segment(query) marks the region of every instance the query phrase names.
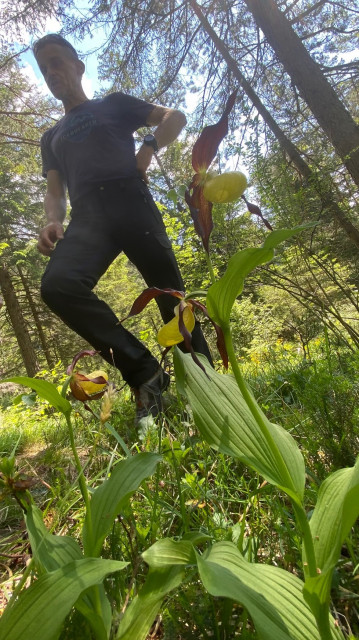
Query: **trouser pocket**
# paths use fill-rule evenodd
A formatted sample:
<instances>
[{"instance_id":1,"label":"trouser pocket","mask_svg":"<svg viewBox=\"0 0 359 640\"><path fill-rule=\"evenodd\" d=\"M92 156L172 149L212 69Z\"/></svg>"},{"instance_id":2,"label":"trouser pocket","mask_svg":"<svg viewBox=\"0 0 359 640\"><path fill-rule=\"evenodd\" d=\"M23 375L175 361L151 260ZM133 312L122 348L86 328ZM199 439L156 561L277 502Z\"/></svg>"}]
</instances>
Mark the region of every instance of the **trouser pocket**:
<instances>
[{"instance_id":1,"label":"trouser pocket","mask_svg":"<svg viewBox=\"0 0 359 640\"><path fill-rule=\"evenodd\" d=\"M141 188L141 195L145 203L148 207L151 214L159 225L165 229L164 223L160 212L149 190L145 186Z\"/></svg>"}]
</instances>

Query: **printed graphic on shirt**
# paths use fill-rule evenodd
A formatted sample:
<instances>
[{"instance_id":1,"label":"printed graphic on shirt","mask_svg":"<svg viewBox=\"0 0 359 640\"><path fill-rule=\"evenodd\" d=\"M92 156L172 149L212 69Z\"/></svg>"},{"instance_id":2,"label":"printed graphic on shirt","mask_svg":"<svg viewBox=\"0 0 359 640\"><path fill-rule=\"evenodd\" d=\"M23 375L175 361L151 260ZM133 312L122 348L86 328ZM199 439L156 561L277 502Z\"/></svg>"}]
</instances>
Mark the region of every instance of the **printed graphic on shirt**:
<instances>
[{"instance_id":1,"label":"printed graphic on shirt","mask_svg":"<svg viewBox=\"0 0 359 640\"><path fill-rule=\"evenodd\" d=\"M77 142L81 142L88 137L94 127L98 124L96 116L86 111L85 113L75 114L68 119L61 133L60 140L62 141Z\"/></svg>"}]
</instances>

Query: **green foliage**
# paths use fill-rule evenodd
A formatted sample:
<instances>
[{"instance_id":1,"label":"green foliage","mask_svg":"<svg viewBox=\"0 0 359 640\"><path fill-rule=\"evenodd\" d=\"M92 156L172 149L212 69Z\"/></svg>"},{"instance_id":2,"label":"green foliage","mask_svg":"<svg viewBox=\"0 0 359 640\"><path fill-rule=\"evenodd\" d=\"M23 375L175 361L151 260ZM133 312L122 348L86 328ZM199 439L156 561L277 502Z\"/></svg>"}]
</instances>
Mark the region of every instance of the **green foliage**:
<instances>
[{"instance_id":1,"label":"green foliage","mask_svg":"<svg viewBox=\"0 0 359 640\"><path fill-rule=\"evenodd\" d=\"M265 640L272 640L276 638L283 640L318 640L318 632L315 619L303 597L303 583L295 576L276 567L266 565L252 564L245 561L233 544L224 542L214 545L208 553L198 558L198 565L201 578L205 586L212 595L234 599L244 604L250 614L261 637ZM341 632L336 628L331 620L332 638L338 640L343 639Z\"/></svg>"},{"instance_id":2,"label":"green foliage","mask_svg":"<svg viewBox=\"0 0 359 640\"><path fill-rule=\"evenodd\" d=\"M148 636L148 632L161 607L163 600L168 593L180 585L184 576L184 569L180 566L174 566L160 569L150 570L145 583L140 592L134 599L126 611L120 625L119 631L116 636L116 640L132 640L134 637L139 640L145 640Z\"/></svg>"},{"instance_id":3,"label":"green foliage","mask_svg":"<svg viewBox=\"0 0 359 640\"><path fill-rule=\"evenodd\" d=\"M202 361L206 372L200 371L189 355L183 354L176 348L175 357L175 367L177 383L181 392L186 394L192 408L195 423L205 440L221 452L234 456L260 473L270 482L279 486L295 499L302 498L304 487L304 461L291 436L281 427L271 424L259 410L265 425L265 430L262 430L249 408L244 398L238 389L235 379L227 375L220 374L212 370L202 357Z\"/></svg>"},{"instance_id":4,"label":"green foliage","mask_svg":"<svg viewBox=\"0 0 359 640\"><path fill-rule=\"evenodd\" d=\"M285 568L295 565L300 569L299 549L300 537L288 510L288 503L283 502L268 485L260 490L257 476L235 463L229 463L227 455L211 453L188 426L188 416L180 416L180 407L176 403L172 420L166 429L166 437L161 441L166 462L161 468L157 515L158 535L183 535L182 544L165 538L146 550L149 544L149 533L145 531L151 517L153 489L148 496L149 504L140 497L132 501L133 516L124 508L121 518L129 529L138 529L130 543L135 547L130 555L122 535L120 522L110 531L104 550L108 554L136 562L136 555L144 550L143 557L151 566L151 571L157 571L156 565L162 565L163 571L158 579L162 589L155 589L156 579L146 581L147 586L142 594L142 585L145 581L142 570L137 576L138 587L131 594L132 604L128 606L117 632L131 635L131 624L134 637L150 626L159 611L166 593L171 593L171 598L162 611L166 632L176 638L187 628L193 632L205 634L217 624L226 624L233 634L235 619L239 628L246 619L238 608L225 608L224 602L203 593L194 572L197 563L192 544L203 546L207 535L194 533L188 536L180 533L184 521L191 529L200 528L210 534L209 538L232 540L241 549L248 562L262 563L253 567L261 570L263 562L274 562ZM99 591L102 613L101 618L95 613L95 596L85 595L76 603L77 610L92 623L83 637L93 633L105 638L106 628L100 621L105 619L105 599L122 603L131 574L124 570L111 578L104 591ZM40 570L39 556L42 548L53 557L62 552L57 540L64 539L64 553L67 548L66 539L75 541L69 536L54 536L45 530L40 511L31 506L26 517L32 545L36 564ZM68 640L81 636L82 623L79 614L66 623L60 638ZM142 441L151 448L157 447L158 430L153 425L151 438ZM184 512L180 506L179 494L176 490L175 468L179 476ZM128 401L124 398L115 423L117 428ZM167 570L169 563L177 563L182 575ZM256 632L247 621L249 637L256 638ZM65 522L74 515L73 508L62 516ZM175 465L178 443L182 443L181 453L188 451L185 456L179 454ZM107 449L105 433L102 433L101 451ZM72 534L80 538L80 527L72 526ZM318 440L313 440L313 452L318 448ZM220 556L213 570L219 572ZM246 516L238 522L238 510ZM82 523L84 515L83 510L77 517ZM263 589L263 576L257 581ZM31 533L35 525L39 532ZM168 574L174 578L166 582ZM170 454L172 441L174 455ZM183 581L185 566L187 578ZM119 594L115 589L120 589L124 596ZM100 465L98 472L103 476ZM84 437L79 430L78 437ZM120 575L127 575L127 581ZM81 547L77 546L76 555Z\"/></svg>"},{"instance_id":5,"label":"green foliage","mask_svg":"<svg viewBox=\"0 0 359 640\"><path fill-rule=\"evenodd\" d=\"M91 512L87 512L83 533L84 551L87 556L96 556L100 554L103 542L113 525L114 520L132 494L146 477L152 475L160 459L159 455L148 453L143 453L133 457L129 457L116 465L109 478L94 491L91 498Z\"/></svg>"},{"instance_id":6,"label":"green foliage","mask_svg":"<svg viewBox=\"0 0 359 640\"><path fill-rule=\"evenodd\" d=\"M354 467L340 470L328 477L321 486L318 497L318 501L310 521L310 527L314 543L314 547L318 571L318 575L309 579L306 583L304 590L304 596L317 616L325 616L326 608L329 603L333 572L339 558L341 548L350 531L359 515L359 456Z\"/></svg>"},{"instance_id":7,"label":"green foliage","mask_svg":"<svg viewBox=\"0 0 359 640\"><path fill-rule=\"evenodd\" d=\"M124 567L127 563L101 560L95 577L86 581L86 564L80 548L75 541L67 537L59 537L48 534L38 510L22 503L27 513L27 521L30 539L34 550L34 557L40 571L46 574L35 583L35 595L31 598L34 588L26 590L26 597L21 597L19 609L15 604L8 607L9 614L0 623L0 631L5 627L4 633L10 633L14 640L24 633L23 627L13 630L14 622L11 613L13 605L17 616L21 615L34 634L39 634L42 612L37 600L42 599L42 605L48 610L48 599L43 597L43 591L51 594L51 602L61 597L61 604L58 608L53 623L52 637L56 634L65 617L78 599L77 606L90 623L99 640L108 638L111 628L111 612L109 603L101 584L98 590L93 591L92 586L101 582L104 576L112 570L118 570ZM90 501L80 462L76 451L70 414L73 406L56 390L55 385L46 381L22 377L18 377L14 381L34 388L37 393L65 415L70 434L70 438L76 466L79 473L79 483L86 508L86 514L83 532L84 553L89 557L100 553L104 539L112 527L114 518L147 474L153 471L160 458L154 454L140 454L134 457L129 457L117 466L112 473L94 492ZM52 576L61 585L60 592L53 594ZM14 461L10 460L3 464L5 471L14 471ZM71 588L66 588L66 584L62 584L60 578L63 574L71 584ZM50 628L41 631L45 638L50 638ZM106 564L114 568L106 570L100 566L104 567ZM85 598L82 593L88 590ZM28 618L23 614L28 611ZM41 591L41 584L45 585Z\"/></svg>"},{"instance_id":8,"label":"green foliage","mask_svg":"<svg viewBox=\"0 0 359 640\"><path fill-rule=\"evenodd\" d=\"M0 622L0 629L1 637L10 640L21 640L28 634L35 638L41 638L45 640L53 640L58 634L64 619L81 594L88 588L101 582L108 573L121 570L126 564L118 561L91 558L84 558L74 561L57 570L49 572L38 578L36 582L23 593L21 598L6 610Z\"/></svg>"},{"instance_id":9,"label":"green foliage","mask_svg":"<svg viewBox=\"0 0 359 640\"><path fill-rule=\"evenodd\" d=\"M222 326L228 324L233 305L236 299L243 292L244 281L245 277L258 266L273 259L274 255L274 249L277 245L306 228L303 226L292 229L282 229L275 231L267 235L262 248L251 248L239 251L230 259L224 276L210 287L207 294L207 305L210 316L218 323Z\"/></svg>"},{"instance_id":10,"label":"green foliage","mask_svg":"<svg viewBox=\"0 0 359 640\"><path fill-rule=\"evenodd\" d=\"M45 380L40 380L33 378L17 376L12 378L5 379L4 382L11 382L31 387L39 396L44 399L56 409L66 415L70 413L72 409L70 402L58 392L55 385Z\"/></svg>"}]
</instances>

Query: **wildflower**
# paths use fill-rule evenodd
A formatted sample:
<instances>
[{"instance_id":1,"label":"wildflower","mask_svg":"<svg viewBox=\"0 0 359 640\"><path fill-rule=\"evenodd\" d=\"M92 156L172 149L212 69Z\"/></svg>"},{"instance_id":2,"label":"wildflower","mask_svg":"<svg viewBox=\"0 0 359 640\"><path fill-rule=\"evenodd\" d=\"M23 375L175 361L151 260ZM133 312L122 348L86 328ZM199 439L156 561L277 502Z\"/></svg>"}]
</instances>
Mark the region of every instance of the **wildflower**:
<instances>
[{"instance_id":1,"label":"wildflower","mask_svg":"<svg viewBox=\"0 0 359 640\"><path fill-rule=\"evenodd\" d=\"M228 100L224 111L219 121L214 125L205 127L201 133L193 148L192 155L192 164L195 174L185 196L186 201L189 207L196 231L201 238L206 252L209 253L209 241L210 235L213 229L212 208L212 202L207 199L204 194L204 185L208 176L207 171L215 157L220 143L226 135L228 131L228 116L234 105L236 97L237 91L233 91Z\"/></svg>"},{"instance_id":2,"label":"wildflower","mask_svg":"<svg viewBox=\"0 0 359 640\"><path fill-rule=\"evenodd\" d=\"M157 340L162 347L171 347L183 341L184 337L181 332L179 326L179 321L180 309L182 313L183 322L186 328L190 333L193 331L195 324L195 317L192 311L192 305L186 302L182 302L174 308L175 316L172 320L163 326L159 331L157 335Z\"/></svg>"},{"instance_id":3,"label":"wildflower","mask_svg":"<svg viewBox=\"0 0 359 640\"><path fill-rule=\"evenodd\" d=\"M175 307L174 311L175 315L173 319L161 328L157 337L159 343L166 348L163 355L174 345L183 342L188 352L190 352L193 359L200 368L204 370L204 368L197 357L194 351L191 343L192 339L191 334L195 325L195 318L192 310L194 307L202 312L209 320L212 324L216 332L217 338L217 347L221 356L224 366L228 369L228 357L226 349L222 330L219 325L215 323L209 315L205 306L197 300L186 298L184 292L171 289L160 289L156 287L152 287L143 291L134 302L128 315L121 322L141 312L151 300L163 294L171 295L180 299L180 303Z\"/></svg>"},{"instance_id":4,"label":"wildflower","mask_svg":"<svg viewBox=\"0 0 359 640\"><path fill-rule=\"evenodd\" d=\"M247 185L247 181L246 176L241 172L233 171L214 175L209 174L205 182L203 190L203 194L206 199L212 202L222 203L235 201L242 195Z\"/></svg>"},{"instance_id":5,"label":"wildflower","mask_svg":"<svg viewBox=\"0 0 359 640\"><path fill-rule=\"evenodd\" d=\"M71 391L74 397L82 402L86 402L90 400L97 399L103 396L108 386L108 376L106 372L102 370L96 370L91 373L87 374L80 371L74 371L74 368L79 359L85 356L94 356L99 352L92 350L86 350L78 353L74 358L67 370L68 375L70 375L70 385Z\"/></svg>"}]
</instances>

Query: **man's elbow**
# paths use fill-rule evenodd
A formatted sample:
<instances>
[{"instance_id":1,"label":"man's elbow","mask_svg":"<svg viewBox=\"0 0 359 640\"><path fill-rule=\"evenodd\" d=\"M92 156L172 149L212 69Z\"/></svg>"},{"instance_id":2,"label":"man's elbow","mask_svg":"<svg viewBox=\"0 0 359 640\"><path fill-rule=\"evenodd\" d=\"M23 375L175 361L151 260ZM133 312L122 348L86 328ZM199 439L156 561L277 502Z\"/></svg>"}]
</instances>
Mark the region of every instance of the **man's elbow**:
<instances>
[{"instance_id":1,"label":"man's elbow","mask_svg":"<svg viewBox=\"0 0 359 640\"><path fill-rule=\"evenodd\" d=\"M178 110L175 110L176 115L179 126L183 129L187 123L187 119L185 115L182 111Z\"/></svg>"},{"instance_id":2,"label":"man's elbow","mask_svg":"<svg viewBox=\"0 0 359 640\"><path fill-rule=\"evenodd\" d=\"M177 137L186 125L187 121L185 114L181 111L176 109L170 109L167 114L168 122L171 123L173 131Z\"/></svg>"}]
</instances>

